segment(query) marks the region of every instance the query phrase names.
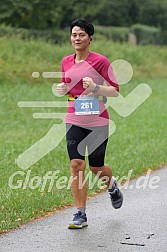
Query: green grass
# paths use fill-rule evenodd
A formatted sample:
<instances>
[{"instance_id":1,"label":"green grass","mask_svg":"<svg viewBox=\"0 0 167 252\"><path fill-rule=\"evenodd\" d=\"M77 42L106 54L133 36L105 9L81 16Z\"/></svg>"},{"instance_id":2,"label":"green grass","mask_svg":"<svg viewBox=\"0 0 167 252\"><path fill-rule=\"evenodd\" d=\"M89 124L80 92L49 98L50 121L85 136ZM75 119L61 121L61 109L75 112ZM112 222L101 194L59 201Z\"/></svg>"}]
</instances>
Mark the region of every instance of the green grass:
<instances>
[{"instance_id":1,"label":"green grass","mask_svg":"<svg viewBox=\"0 0 167 252\"><path fill-rule=\"evenodd\" d=\"M21 108L17 107L17 101L31 101L35 100L48 101L53 101L56 99L51 90L53 83L60 81L55 79L46 80L41 77L37 79L33 79L30 74L34 71L59 71L62 57L73 52L69 44L57 46L43 42L28 41L28 42L17 39L6 40L1 38L0 49L0 96L1 106L0 115L1 121L0 142L1 146L0 151L0 232L20 225L38 216L41 216L61 206L67 205L73 202L71 191L67 189L61 190L57 189L55 184L50 192L48 192L49 183L46 184L45 190L41 192L41 186L34 190L31 190L29 182L24 190L21 185L21 188L16 190L10 188L8 184L10 176L17 171L25 172L23 176L17 175L13 183L17 184L19 179L25 181L27 171L24 171L17 166L15 161L19 154L20 154L45 135L56 121L53 119L33 119L32 114L35 112L47 112L66 111L62 109L58 110L55 108ZM110 116L116 124L116 130L109 140L106 156L106 163L112 166L114 175L120 177L128 174L129 169L133 169L132 178L146 171L150 168L155 169L166 162L166 124L165 126L167 112L166 101L166 81L167 73L165 69L165 63L167 60L167 48L150 46L138 47L131 47L127 44L121 45L103 41L98 42L95 40L91 49L104 54L112 61L120 58L128 60L132 65L134 69L134 76L130 83L121 87L121 93L125 96L135 87L140 83L148 83L152 89L152 95L133 113L129 117L125 118L120 117L115 111L110 108ZM69 161L66 153L65 138L59 145L59 146L30 168L30 180L35 176L39 176L43 181L45 174L49 171L61 170L58 176L70 176ZM98 190L97 186L89 191L89 195Z\"/></svg>"}]
</instances>

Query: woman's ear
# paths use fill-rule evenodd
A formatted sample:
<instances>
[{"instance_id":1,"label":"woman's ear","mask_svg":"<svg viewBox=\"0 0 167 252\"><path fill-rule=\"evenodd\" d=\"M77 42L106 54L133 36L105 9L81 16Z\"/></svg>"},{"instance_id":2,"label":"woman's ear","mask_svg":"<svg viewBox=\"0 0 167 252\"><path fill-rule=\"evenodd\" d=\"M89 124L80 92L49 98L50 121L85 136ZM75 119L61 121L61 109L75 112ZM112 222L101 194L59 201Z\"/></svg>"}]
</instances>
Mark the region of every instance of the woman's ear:
<instances>
[{"instance_id":1,"label":"woman's ear","mask_svg":"<svg viewBox=\"0 0 167 252\"><path fill-rule=\"evenodd\" d=\"M90 36L90 41L94 40L93 39L93 36Z\"/></svg>"}]
</instances>

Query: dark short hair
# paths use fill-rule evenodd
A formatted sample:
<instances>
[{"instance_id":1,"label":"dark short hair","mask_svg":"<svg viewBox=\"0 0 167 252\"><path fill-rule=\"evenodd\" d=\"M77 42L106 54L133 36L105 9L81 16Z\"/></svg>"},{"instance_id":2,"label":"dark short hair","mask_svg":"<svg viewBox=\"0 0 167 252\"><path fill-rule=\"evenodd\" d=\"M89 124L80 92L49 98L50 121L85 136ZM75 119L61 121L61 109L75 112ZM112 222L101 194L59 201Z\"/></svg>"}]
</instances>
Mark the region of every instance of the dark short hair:
<instances>
[{"instance_id":1,"label":"dark short hair","mask_svg":"<svg viewBox=\"0 0 167 252\"><path fill-rule=\"evenodd\" d=\"M71 33L74 26L78 26L79 27L87 33L89 37L94 34L94 27L90 22L85 19L77 19L75 20L71 23L70 30Z\"/></svg>"}]
</instances>

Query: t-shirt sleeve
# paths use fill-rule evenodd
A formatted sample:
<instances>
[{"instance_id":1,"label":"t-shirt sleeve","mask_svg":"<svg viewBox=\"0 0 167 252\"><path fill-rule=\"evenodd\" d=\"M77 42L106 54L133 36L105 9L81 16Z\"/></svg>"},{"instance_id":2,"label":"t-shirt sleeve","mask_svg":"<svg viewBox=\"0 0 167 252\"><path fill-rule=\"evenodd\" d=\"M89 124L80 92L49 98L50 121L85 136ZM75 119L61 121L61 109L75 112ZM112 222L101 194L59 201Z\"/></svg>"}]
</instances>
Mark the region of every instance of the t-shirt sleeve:
<instances>
[{"instance_id":1,"label":"t-shirt sleeve","mask_svg":"<svg viewBox=\"0 0 167 252\"><path fill-rule=\"evenodd\" d=\"M104 57L103 60L103 62L100 74L101 74L101 75L104 79L104 80L107 84L108 85L112 86L118 91L119 91L119 87L118 82L114 74L113 69L108 59Z\"/></svg>"}]
</instances>

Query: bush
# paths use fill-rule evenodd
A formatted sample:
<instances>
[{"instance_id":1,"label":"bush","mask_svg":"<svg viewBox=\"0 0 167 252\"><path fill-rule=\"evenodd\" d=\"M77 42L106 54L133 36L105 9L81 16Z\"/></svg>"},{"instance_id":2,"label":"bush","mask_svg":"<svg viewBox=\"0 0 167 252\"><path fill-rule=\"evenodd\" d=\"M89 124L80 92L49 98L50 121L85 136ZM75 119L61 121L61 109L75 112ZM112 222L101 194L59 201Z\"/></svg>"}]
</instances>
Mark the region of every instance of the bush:
<instances>
[{"instance_id":1,"label":"bush","mask_svg":"<svg viewBox=\"0 0 167 252\"><path fill-rule=\"evenodd\" d=\"M66 42L68 39L69 41L69 34L66 30L66 32L63 30L50 30L52 31L46 30L37 30L31 29L17 28L9 26L7 26L3 24L1 24L0 27L0 37L6 36L4 37L18 37L22 39L40 39L54 43L59 43Z\"/></svg>"},{"instance_id":2,"label":"bush","mask_svg":"<svg viewBox=\"0 0 167 252\"><path fill-rule=\"evenodd\" d=\"M129 33L131 32L135 35L137 39L137 43L143 45L149 44L153 44L158 45L167 44L167 32L163 30L162 32L160 28L152 27L148 26L139 24L134 24L136 25L131 26L131 28L125 27L99 26L95 26L95 40L111 40L115 42L123 43L127 43L128 41ZM61 44L69 41L70 37L69 29L68 28L52 30L38 30L21 28L17 28L5 25L6 24L1 24L0 27L0 37L17 37L19 38L28 40L33 39L38 39L58 44Z\"/></svg>"},{"instance_id":3,"label":"bush","mask_svg":"<svg viewBox=\"0 0 167 252\"><path fill-rule=\"evenodd\" d=\"M166 30L162 30L161 32L161 36L162 44L167 45L167 31Z\"/></svg>"},{"instance_id":4,"label":"bush","mask_svg":"<svg viewBox=\"0 0 167 252\"><path fill-rule=\"evenodd\" d=\"M161 45L163 42L162 36L161 29L156 27L152 27L140 24L136 24L132 26L131 27L131 32L133 32L136 36L138 45L139 44L145 45L148 44L154 44Z\"/></svg>"},{"instance_id":5,"label":"bush","mask_svg":"<svg viewBox=\"0 0 167 252\"><path fill-rule=\"evenodd\" d=\"M95 30L96 34L103 35L103 37L104 37L108 40L113 40L115 42L121 42L119 43L127 42L128 40L128 38L129 28L125 27L116 27L108 26L110 27L100 26L95 26Z\"/></svg>"}]
</instances>

